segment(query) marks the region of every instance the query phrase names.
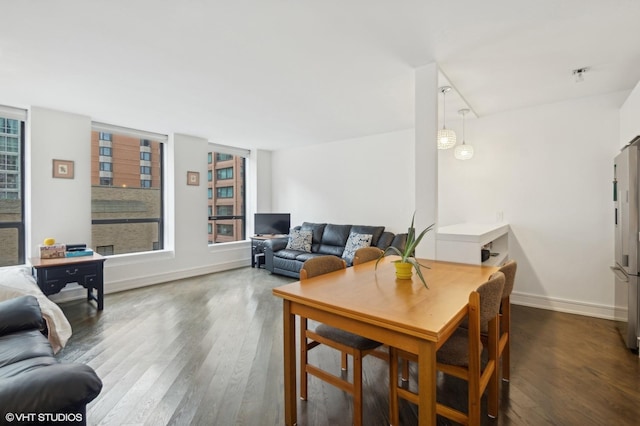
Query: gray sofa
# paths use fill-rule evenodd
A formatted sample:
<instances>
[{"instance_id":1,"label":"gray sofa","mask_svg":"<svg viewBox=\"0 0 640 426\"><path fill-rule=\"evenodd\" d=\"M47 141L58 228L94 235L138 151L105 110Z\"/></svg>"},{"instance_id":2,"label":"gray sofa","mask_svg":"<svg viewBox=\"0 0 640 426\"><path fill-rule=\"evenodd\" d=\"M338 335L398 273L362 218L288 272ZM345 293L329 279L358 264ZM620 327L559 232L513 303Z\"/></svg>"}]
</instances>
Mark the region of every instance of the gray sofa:
<instances>
[{"instance_id":1,"label":"gray sofa","mask_svg":"<svg viewBox=\"0 0 640 426\"><path fill-rule=\"evenodd\" d=\"M384 226L346 225L305 222L301 225L292 229L298 231L311 231L312 237L310 251L290 249L287 245L289 241L288 237L277 238L266 241L264 246L265 262L265 268L272 273L298 278L301 267L306 260L315 257L325 255L331 255L342 257L351 233L364 234L372 236L370 244L383 250L392 245L402 250L406 241L407 234L396 234L386 231ZM348 258L346 260L349 266L351 262Z\"/></svg>"}]
</instances>

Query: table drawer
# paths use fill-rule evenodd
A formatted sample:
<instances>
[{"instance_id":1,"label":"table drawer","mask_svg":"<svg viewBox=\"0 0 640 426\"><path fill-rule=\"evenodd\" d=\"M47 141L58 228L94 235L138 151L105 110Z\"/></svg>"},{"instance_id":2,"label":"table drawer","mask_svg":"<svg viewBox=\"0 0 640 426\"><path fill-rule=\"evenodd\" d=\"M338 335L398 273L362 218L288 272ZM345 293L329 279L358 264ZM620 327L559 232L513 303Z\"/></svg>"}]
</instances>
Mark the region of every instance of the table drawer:
<instances>
[{"instance_id":1,"label":"table drawer","mask_svg":"<svg viewBox=\"0 0 640 426\"><path fill-rule=\"evenodd\" d=\"M63 280L49 280L44 283L40 286L43 293L48 296L57 293L63 288L67 285L67 281Z\"/></svg>"},{"instance_id":2,"label":"table drawer","mask_svg":"<svg viewBox=\"0 0 640 426\"><path fill-rule=\"evenodd\" d=\"M70 265L54 268L47 268L39 272L44 274L44 281L57 280L61 280L68 283L71 282L77 282L73 279L83 279L84 276L89 275L97 275L98 271L96 265L83 265L79 264L75 265Z\"/></svg>"}]
</instances>

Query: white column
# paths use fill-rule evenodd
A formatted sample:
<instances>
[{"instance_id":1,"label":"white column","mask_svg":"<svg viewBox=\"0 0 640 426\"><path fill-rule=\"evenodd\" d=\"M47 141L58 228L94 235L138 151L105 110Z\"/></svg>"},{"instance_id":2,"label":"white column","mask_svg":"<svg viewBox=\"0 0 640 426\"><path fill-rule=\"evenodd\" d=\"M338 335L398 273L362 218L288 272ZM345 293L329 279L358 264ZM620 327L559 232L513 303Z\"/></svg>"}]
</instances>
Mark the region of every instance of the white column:
<instances>
[{"instance_id":1,"label":"white column","mask_svg":"<svg viewBox=\"0 0 640 426\"><path fill-rule=\"evenodd\" d=\"M438 181L438 155L436 143L438 103L438 68L436 64L432 63L416 69L415 74L415 190L416 231L420 232L432 223L437 223ZM427 234L416 251L416 256L432 259L436 259L436 234L435 229Z\"/></svg>"}]
</instances>

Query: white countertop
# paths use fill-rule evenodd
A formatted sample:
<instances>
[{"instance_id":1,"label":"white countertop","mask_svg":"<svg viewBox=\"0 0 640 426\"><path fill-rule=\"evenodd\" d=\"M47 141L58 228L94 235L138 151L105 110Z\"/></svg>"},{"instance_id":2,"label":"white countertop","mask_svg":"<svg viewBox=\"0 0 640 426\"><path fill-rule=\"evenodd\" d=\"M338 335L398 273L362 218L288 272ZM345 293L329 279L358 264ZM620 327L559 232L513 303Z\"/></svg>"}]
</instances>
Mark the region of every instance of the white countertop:
<instances>
[{"instance_id":1,"label":"white countertop","mask_svg":"<svg viewBox=\"0 0 640 426\"><path fill-rule=\"evenodd\" d=\"M461 223L459 224L451 225L437 228L437 239L440 240L465 241L474 242L481 242L488 239L493 239L505 234L509 231L509 223L482 224L478 223Z\"/></svg>"}]
</instances>

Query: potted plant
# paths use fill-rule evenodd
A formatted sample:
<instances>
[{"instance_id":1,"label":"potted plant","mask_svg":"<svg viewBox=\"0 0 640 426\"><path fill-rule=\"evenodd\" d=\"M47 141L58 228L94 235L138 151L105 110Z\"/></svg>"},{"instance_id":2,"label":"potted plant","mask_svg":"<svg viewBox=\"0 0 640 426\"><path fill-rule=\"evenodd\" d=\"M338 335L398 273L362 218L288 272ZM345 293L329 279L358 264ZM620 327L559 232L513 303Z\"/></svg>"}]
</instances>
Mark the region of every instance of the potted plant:
<instances>
[{"instance_id":1,"label":"potted plant","mask_svg":"<svg viewBox=\"0 0 640 426\"><path fill-rule=\"evenodd\" d=\"M376 262L375 268L377 271L377 266L381 259L388 254L394 254L399 256L402 258L393 262L396 269L396 277L399 279L411 279L412 275L412 269L415 269L418 276L426 288L428 287L420 268L422 266L428 268L427 266L420 264L414 256L415 249L419 244L424 236L435 226L435 222L425 229L416 237L416 232L414 226L415 212L414 212L407 236L407 240L403 250L402 251L392 245L386 248Z\"/></svg>"}]
</instances>

